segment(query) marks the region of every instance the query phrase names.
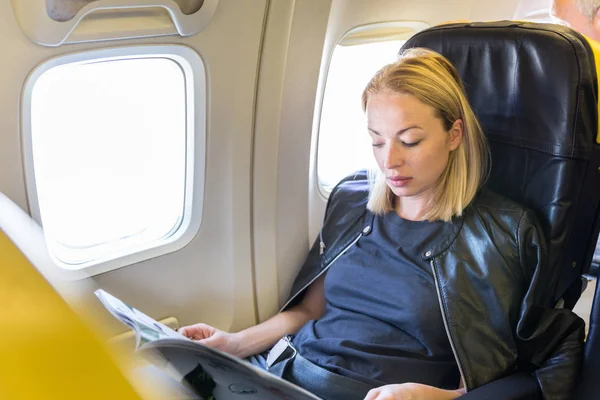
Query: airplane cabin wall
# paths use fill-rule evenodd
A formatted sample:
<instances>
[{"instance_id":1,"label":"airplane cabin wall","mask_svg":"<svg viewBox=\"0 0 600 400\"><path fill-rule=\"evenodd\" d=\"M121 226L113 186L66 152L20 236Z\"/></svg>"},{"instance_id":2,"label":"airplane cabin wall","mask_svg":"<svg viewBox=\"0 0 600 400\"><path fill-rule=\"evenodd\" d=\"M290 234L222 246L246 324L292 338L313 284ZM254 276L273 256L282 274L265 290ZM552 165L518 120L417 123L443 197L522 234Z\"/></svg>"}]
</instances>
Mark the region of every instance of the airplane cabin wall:
<instances>
[{"instance_id":1,"label":"airplane cabin wall","mask_svg":"<svg viewBox=\"0 0 600 400\"><path fill-rule=\"evenodd\" d=\"M190 47L200 54L207 70L207 138L204 205L201 227L196 237L181 250L95 276L87 280L71 283L76 285L101 287L157 319L174 316L184 325L202 320L223 329L236 330L255 323L256 319L252 266L251 217L251 172L255 96L263 31L268 0L243 1L221 0L210 24L198 34L187 37L169 36L63 45L58 47L44 47L30 41L18 26L10 1L0 2L0 44L5 62L0 75L0 106L3 117L0 121L0 190L25 210L29 210L26 190L20 134L20 102L23 85L31 71L41 63L55 56L93 49L150 44L182 44ZM89 292L80 301L102 313L102 308ZM106 319L114 324L107 328L107 333L123 332L127 329L110 317Z\"/></svg>"},{"instance_id":2,"label":"airplane cabin wall","mask_svg":"<svg viewBox=\"0 0 600 400\"><path fill-rule=\"evenodd\" d=\"M0 106L4 115L0 123L0 190L26 211L28 207L20 134L20 98L23 85L29 73L42 62L58 55L92 49L147 44L184 44L199 52L206 66L208 91L206 168L203 218L199 233L188 246L178 251L98 275L81 284L102 287L157 319L174 316L183 324L202 321L223 329L234 331L271 317L286 299L293 279L320 227L326 201L318 191L314 160L321 102L329 60L337 42L351 29L360 25L386 21L418 20L433 25L450 20L488 20L512 18L518 0L502 2L470 0L441 2L436 0L380 0L376 2L359 0L220 0L212 21L203 31L190 37L171 36L63 45L54 49L32 43L17 25L10 2L0 4L0 41L6 62L0 77ZM126 330L116 322L109 329L113 333ZM85 300L101 310L90 294Z\"/></svg>"},{"instance_id":3,"label":"airplane cabin wall","mask_svg":"<svg viewBox=\"0 0 600 400\"><path fill-rule=\"evenodd\" d=\"M308 166L312 118L324 38L331 0L277 0L270 3L262 55L257 96L256 124L254 153L253 210L254 258L258 319L262 321L276 313L280 306L280 300L287 296L289 285L300 259L306 254L307 211Z\"/></svg>"}]
</instances>

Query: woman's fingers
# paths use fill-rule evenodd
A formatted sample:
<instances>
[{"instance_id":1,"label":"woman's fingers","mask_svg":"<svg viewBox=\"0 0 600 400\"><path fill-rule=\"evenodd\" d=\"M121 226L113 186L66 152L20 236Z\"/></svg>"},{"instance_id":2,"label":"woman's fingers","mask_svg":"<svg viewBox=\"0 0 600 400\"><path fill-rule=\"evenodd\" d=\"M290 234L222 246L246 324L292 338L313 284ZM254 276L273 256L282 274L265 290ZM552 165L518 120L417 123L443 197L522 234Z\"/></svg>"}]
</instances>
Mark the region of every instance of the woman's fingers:
<instances>
[{"instance_id":1,"label":"woman's fingers","mask_svg":"<svg viewBox=\"0 0 600 400\"><path fill-rule=\"evenodd\" d=\"M379 394L379 389L371 389L367 394L367 395L364 400L375 400Z\"/></svg>"},{"instance_id":2,"label":"woman's fingers","mask_svg":"<svg viewBox=\"0 0 600 400\"><path fill-rule=\"evenodd\" d=\"M196 340L200 340L208 338L212 336L216 330L210 326L202 323L186 326L179 329L179 332L183 335L191 339Z\"/></svg>"}]
</instances>

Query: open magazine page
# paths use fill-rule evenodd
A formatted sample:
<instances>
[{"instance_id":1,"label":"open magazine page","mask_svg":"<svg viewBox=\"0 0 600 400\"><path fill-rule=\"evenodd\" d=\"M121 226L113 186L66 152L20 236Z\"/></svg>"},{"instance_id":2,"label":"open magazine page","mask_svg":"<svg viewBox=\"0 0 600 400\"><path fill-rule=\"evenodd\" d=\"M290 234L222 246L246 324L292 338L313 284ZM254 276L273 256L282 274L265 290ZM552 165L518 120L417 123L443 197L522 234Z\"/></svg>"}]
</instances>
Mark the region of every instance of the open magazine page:
<instances>
[{"instance_id":1,"label":"open magazine page","mask_svg":"<svg viewBox=\"0 0 600 400\"><path fill-rule=\"evenodd\" d=\"M160 323L125 303L100 288L94 292L101 302L107 308L110 313L123 323L133 329L136 335L136 347L138 348L147 343L160 338L175 338L188 340L185 336Z\"/></svg>"},{"instance_id":2,"label":"open magazine page","mask_svg":"<svg viewBox=\"0 0 600 400\"><path fill-rule=\"evenodd\" d=\"M237 400L241 398L245 400L322 400L306 390L253 365L246 361L192 341L182 341L169 338L148 343L141 348L141 352L149 351L154 355L157 351L169 364L168 369L177 376L184 379L195 392L201 395L203 400Z\"/></svg>"},{"instance_id":3,"label":"open magazine page","mask_svg":"<svg viewBox=\"0 0 600 400\"><path fill-rule=\"evenodd\" d=\"M243 360L216 349L208 347L190 339L156 321L103 290L99 289L95 293L104 306L118 319L136 332L138 352L151 360L155 360L158 354L161 361L152 361L157 365L189 386L205 400L239 400L241 394L244 400L321 400L309 392L285 380L275 376Z\"/></svg>"}]
</instances>

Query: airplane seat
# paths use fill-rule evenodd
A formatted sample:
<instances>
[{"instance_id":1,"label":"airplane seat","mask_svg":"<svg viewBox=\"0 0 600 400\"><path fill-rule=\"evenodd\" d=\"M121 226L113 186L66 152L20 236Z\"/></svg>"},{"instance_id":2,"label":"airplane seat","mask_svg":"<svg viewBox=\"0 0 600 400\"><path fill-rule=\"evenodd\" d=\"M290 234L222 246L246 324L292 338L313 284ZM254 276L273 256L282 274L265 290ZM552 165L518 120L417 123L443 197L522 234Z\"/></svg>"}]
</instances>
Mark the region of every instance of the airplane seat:
<instances>
[{"instance_id":1,"label":"airplane seat","mask_svg":"<svg viewBox=\"0 0 600 400\"><path fill-rule=\"evenodd\" d=\"M582 293L582 275L588 273L598 236L600 195L600 134L598 130L598 89L597 66L600 61L599 45L565 26L508 21L481 23L457 23L438 26L420 32L407 41L401 50L416 47L426 47L441 53L453 63L463 79L468 97L490 144L492 159L492 168L486 187L520 203L536 212L548 241L549 261L560 273L558 286L553 301L571 310ZM600 312L600 294L597 289L586 348L586 357L578 399L596 398L591 388L599 384L592 381L594 374L600 374L600 350L591 352L590 348L600 346L600 328L596 327ZM538 398L537 387L532 387L531 380L515 375L469 392L465 398Z\"/></svg>"},{"instance_id":2,"label":"airplane seat","mask_svg":"<svg viewBox=\"0 0 600 400\"><path fill-rule=\"evenodd\" d=\"M52 284L57 275L42 273L48 269L49 256L45 251L43 235L39 226L4 195L0 192L0 305L0 388L0 399L101 399L142 400L141 391L132 384L115 356L101 341L97 334L66 302Z\"/></svg>"}]
</instances>

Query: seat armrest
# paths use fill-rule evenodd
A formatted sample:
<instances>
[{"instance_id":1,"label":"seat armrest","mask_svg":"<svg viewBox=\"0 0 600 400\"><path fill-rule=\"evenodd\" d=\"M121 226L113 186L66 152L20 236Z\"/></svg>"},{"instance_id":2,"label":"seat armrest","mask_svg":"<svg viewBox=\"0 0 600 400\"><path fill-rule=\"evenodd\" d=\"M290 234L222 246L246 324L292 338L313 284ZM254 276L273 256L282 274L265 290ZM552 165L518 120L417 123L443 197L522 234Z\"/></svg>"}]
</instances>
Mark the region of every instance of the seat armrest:
<instances>
[{"instance_id":1,"label":"seat armrest","mask_svg":"<svg viewBox=\"0 0 600 400\"><path fill-rule=\"evenodd\" d=\"M458 399L463 400L533 400L542 399L540 390L536 380L531 374L525 373L518 373L492 382L478 388L470 391Z\"/></svg>"}]
</instances>

